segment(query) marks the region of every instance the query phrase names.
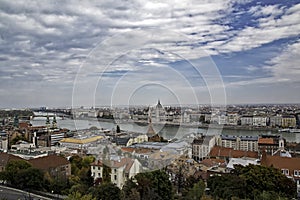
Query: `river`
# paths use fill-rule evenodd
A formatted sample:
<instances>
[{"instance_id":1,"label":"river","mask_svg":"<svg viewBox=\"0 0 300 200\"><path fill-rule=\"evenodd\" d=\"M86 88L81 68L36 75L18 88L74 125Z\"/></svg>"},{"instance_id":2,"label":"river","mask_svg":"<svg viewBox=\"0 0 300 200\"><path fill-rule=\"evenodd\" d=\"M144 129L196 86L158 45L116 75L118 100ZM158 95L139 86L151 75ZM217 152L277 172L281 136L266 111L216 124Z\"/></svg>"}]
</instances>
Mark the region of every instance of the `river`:
<instances>
[{"instance_id":1,"label":"river","mask_svg":"<svg viewBox=\"0 0 300 200\"><path fill-rule=\"evenodd\" d=\"M214 129L210 128L208 129L198 128L194 128L178 126L153 125L154 130L162 136L167 139L171 139L175 138L179 139L183 137L192 133L201 133L209 135L222 134L226 135L247 136L255 136L263 134L273 134L273 132L269 130L246 130L224 129ZM114 122L106 122L94 120L75 120L67 118L63 119L58 118L57 123L58 127L62 128L66 128L70 130L75 130L86 129L95 126L99 128L102 128L111 130L117 126ZM148 125L145 126L134 123L123 123L119 125L122 130L144 133L147 133ZM300 133L281 133L284 138L289 142L295 142L300 143ZM30 121L33 126L45 125L46 118L39 117Z\"/></svg>"}]
</instances>

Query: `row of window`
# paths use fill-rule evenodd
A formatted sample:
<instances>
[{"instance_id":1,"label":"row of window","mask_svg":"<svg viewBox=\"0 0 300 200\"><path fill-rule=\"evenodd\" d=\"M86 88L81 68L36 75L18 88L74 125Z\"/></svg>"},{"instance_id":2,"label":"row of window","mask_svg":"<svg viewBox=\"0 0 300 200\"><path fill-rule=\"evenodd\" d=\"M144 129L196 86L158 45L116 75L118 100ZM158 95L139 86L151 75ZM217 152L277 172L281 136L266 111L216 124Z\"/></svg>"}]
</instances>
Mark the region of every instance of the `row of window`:
<instances>
[{"instance_id":1,"label":"row of window","mask_svg":"<svg viewBox=\"0 0 300 200\"><path fill-rule=\"evenodd\" d=\"M287 169L282 169L281 171L283 174L288 176L289 174L289 170ZM300 170L294 170L294 176L296 177L300 177Z\"/></svg>"}]
</instances>

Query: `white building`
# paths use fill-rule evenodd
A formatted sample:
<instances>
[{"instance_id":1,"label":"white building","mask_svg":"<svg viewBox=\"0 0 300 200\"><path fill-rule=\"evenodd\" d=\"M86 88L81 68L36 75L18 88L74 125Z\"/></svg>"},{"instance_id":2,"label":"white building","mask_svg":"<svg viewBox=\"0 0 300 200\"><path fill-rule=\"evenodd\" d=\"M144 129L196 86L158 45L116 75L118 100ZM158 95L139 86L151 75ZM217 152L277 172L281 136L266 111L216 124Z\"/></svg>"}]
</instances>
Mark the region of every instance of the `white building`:
<instances>
[{"instance_id":1,"label":"white building","mask_svg":"<svg viewBox=\"0 0 300 200\"><path fill-rule=\"evenodd\" d=\"M214 146L215 146L216 142L216 137L214 136L206 136L200 135L202 136L195 137L192 143L192 158L197 161L201 161L206 158L208 157L209 153Z\"/></svg>"},{"instance_id":2,"label":"white building","mask_svg":"<svg viewBox=\"0 0 300 200\"><path fill-rule=\"evenodd\" d=\"M268 118L264 116L253 116L253 126L267 126L267 120Z\"/></svg>"},{"instance_id":3,"label":"white building","mask_svg":"<svg viewBox=\"0 0 300 200\"><path fill-rule=\"evenodd\" d=\"M137 174L141 172L143 168L140 162L136 159L126 158L121 158L123 159L110 161L107 163L103 163L100 161L94 162L96 163L91 164L91 173L95 181L98 179L102 180L103 174L103 164L108 165L108 166L111 170L110 177L111 175L111 182L115 184L121 189L127 180L133 177Z\"/></svg>"}]
</instances>

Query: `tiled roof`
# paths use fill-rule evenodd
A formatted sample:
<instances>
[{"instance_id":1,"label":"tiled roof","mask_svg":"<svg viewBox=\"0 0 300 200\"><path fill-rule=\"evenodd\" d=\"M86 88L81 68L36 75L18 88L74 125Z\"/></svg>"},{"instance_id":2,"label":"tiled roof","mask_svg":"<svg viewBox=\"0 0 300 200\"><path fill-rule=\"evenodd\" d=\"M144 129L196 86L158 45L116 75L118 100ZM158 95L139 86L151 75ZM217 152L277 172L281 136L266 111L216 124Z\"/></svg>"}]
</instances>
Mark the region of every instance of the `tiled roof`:
<instances>
[{"instance_id":1,"label":"tiled roof","mask_svg":"<svg viewBox=\"0 0 300 200\"><path fill-rule=\"evenodd\" d=\"M272 138L259 138L258 140L258 144L274 144L274 139Z\"/></svg>"},{"instance_id":2,"label":"tiled roof","mask_svg":"<svg viewBox=\"0 0 300 200\"><path fill-rule=\"evenodd\" d=\"M65 138L60 141L60 142L71 143L80 144L84 144L94 142L98 140L103 138L103 136L94 136L94 137L82 139L74 138Z\"/></svg>"},{"instance_id":3,"label":"tiled roof","mask_svg":"<svg viewBox=\"0 0 300 200\"><path fill-rule=\"evenodd\" d=\"M208 167L211 167L217 164L224 164L225 162L226 161L222 159L218 159L212 158L210 159L205 159L200 162L200 164L202 164Z\"/></svg>"},{"instance_id":4,"label":"tiled roof","mask_svg":"<svg viewBox=\"0 0 300 200\"><path fill-rule=\"evenodd\" d=\"M5 153L0 153L0 166L6 166L9 161L14 160L23 160L23 159L17 156L11 154Z\"/></svg>"},{"instance_id":5,"label":"tiled roof","mask_svg":"<svg viewBox=\"0 0 300 200\"><path fill-rule=\"evenodd\" d=\"M66 158L60 156L54 155L50 155L48 156L42 157L34 159L29 160L29 161L33 166L33 167L44 170L47 170L51 168L56 168L60 166L67 165L70 163Z\"/></svg>"},{"instance_id":6,"label":"tiled roof","mask_svg":"<svg viewBox=\"0 0 300 200\"><path fill-rule=\"evenodd\" d=\"M101 160L99 160L94 162L90 165L93 166L103 166L103 164Z\"/></svg>"},{"instance_id":7,"label":"tiled roof","mask_svg":"<svg viewBox=\"0 0 300 200\"><path fill-rule=\"evenodd\" d=\"M119 168L125 166L125 172L129 172L129 171L132 166L134 162L134 160L130 158L123 158L119 161L112 161L111 163L111 167L114 168Z\"/></svg>"},{"instance_id":8,"label":"tiled roof","mask_svg":"<svg viewBox=\"0 0 300 200\"><path fill-rule=\"evenodd\" d=\"M261 164L265 166L273 166L274 168L281 169L289 169L290 172L293 173L293 170L300 170L300 158L292 157L283 157L277 156L263 155L263 157L261 161Z\"/></svg>"},{"instance_id":9,"label":"tiled roof","mask_svg":"<svg viewBox=\"0 0 300 200\"><path fill-rule=\"evenodd\" d=\"M217 146L216 146L212 148L210 152L210 157L229 157L238 158L243 157L258 158L258 152L248 151L234 150L233 148L229 148Z\"/></svg>"}]
</instances>

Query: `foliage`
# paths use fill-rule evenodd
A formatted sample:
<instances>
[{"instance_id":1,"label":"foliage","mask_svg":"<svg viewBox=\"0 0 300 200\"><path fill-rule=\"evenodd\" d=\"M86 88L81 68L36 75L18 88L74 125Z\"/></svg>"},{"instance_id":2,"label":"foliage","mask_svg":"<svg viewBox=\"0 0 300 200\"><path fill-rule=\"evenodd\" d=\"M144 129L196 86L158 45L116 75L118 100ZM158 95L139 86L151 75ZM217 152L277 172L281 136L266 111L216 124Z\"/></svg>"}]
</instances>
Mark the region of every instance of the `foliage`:
<instances>
[{"instance_id":1,"label":"foliage","mask_svg":"<svg viewBox=\"0 0 300 200\"><path fill-rule=\"evenodd\" d=\"M88 189L88 188L92 186L94 181L92 175L91 177L91 173L90 164L96 160L93 156L89 156L81 157L77 155L70 157L71 167L71 174L72 174L69 178L70 190L69 192L79 191L82 194L86 194Z\"/></svg>"},{"instance_id":2,"label":"foliage","mask_svg":"<svg viewBox=\"0 0 300 200\"><path fill-rule=\"evenodd\" d=\"M91 193L96 199L107 200L120 200L121 198L121 192L120 190L115 184L111 183L102 183L102 184L93 188L92 189Z\"/></svg>"},{"instance_id":3,"label":"foliage","mask_svg":"<svg viewBox=\"0 0 300 200\"><path fill-rule=\"evenodd\" d=\"M103 167L102 178L102 182L105 183L110 183L111 181L111 168L104 164Z\"/></svg>"},{"instance_id":4,"label":"foliage","mask_svg":"<svg viewBox=\"0 0 300 200\"><path fill-rule=\"evenodd\" d=\"M123 193L125 199L129 199L129 195L134 194L136 195L139 194L139 199L147 200L149 199L153 200L158 199L166 200L173 199L173 190L172 185L167 174L164 171L158 170L155 171L142 173L136 175L135 177L135 181L127 181L122 192L122 195Z\"/></svg>"},{"instance_id":5,"label":"foliage","mask_svg":"<svg viewBox=\"0 0 300 200\"><path fill-rule=\"evenodd\" d=\"M203 196L205 189L205 184L201 179L199 182L194 184L193 186L188 192L185 198L185 199L192 200L198 200Z\"/></svg>"},{"instance_id":6,"label":"foliage","mask_svg":"<svg viewBox=\"0 0 300 200\"><path fill-rule=\"evenodd\" d=\"M88 194L89 195L82 195L80 192L76 191L78 192L72 192L71 195L70 193L66 199L67 200L96 200L96 198L93 198L92 195Z\"/></svg>"},{"instance_id":7,"label":"foliage","mask_svg":"<svg viewBox=\"0 0 300 200\"><path fill-rule=\"evenodd\" d=\"M272 167L267 167L256 165L249 165L245 167L239 166L235 166L235 169L232 174L227 174L220 176L213 176L208 179L208 186L211 190L211 194L216 198L229 199L233 197L245 198L254 199L259 199L263 198L268 199L268 195L273 196L273 199L277 199L274 197L283 198L288 198L290 199L296 196L296 185L294 181L288 178L284 175L278 170Z\"/></svg>"},{"instance_id":8,"label":"foliage","mask_svg":"<svg viewBox=\"0 0 300 200\"><path fill-rule=\"evenodd\" d=\"M43 173L38 169L32 167L27 161L21 160L11 160L13 161L9 161L4 172L1 173L2 178L8 182L10 184L14 186L22 189L26 188L27 189L42 189L43 187Z\"/></svg>"}]
</instances>

